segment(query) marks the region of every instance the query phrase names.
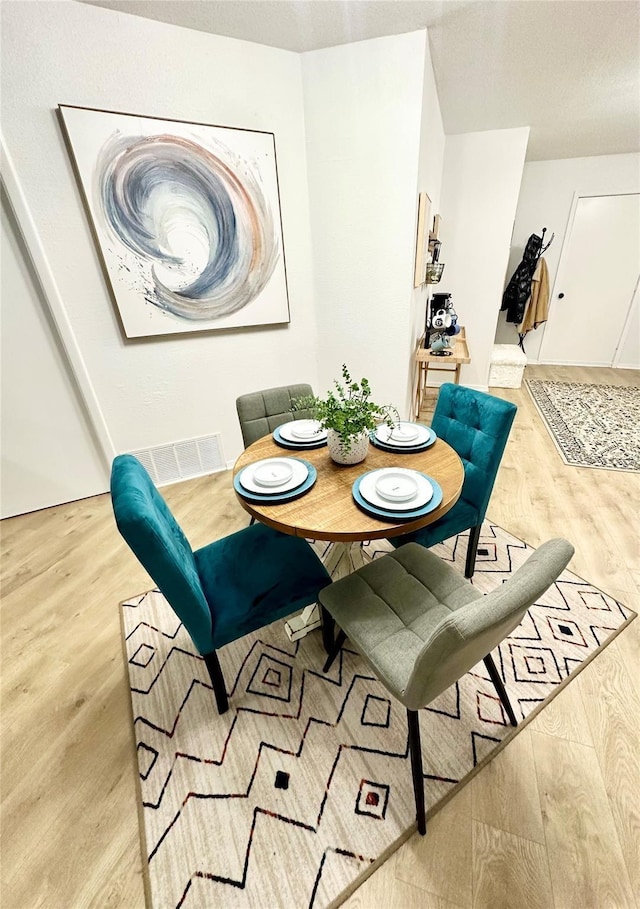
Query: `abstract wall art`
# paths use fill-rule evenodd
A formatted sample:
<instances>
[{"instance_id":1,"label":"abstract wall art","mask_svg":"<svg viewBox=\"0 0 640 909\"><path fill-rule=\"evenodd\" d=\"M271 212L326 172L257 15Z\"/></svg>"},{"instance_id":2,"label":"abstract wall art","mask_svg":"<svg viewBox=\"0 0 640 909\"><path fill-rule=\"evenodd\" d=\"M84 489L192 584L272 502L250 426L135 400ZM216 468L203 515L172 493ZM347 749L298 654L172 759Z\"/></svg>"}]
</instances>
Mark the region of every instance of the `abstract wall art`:
<instances>
[{"instance_id":1,"label":"abstract wall art","mask_svg":"<svg viewBox=\"0 0 640 909\"><path fill-rule=\"evenodd\" d=\"M60 117L99 251L126 336L130 338L216 329L284 323L290 321L274 137L273 133L147 117L137 115L60 105Z\"/></svg>"}]
</instances>

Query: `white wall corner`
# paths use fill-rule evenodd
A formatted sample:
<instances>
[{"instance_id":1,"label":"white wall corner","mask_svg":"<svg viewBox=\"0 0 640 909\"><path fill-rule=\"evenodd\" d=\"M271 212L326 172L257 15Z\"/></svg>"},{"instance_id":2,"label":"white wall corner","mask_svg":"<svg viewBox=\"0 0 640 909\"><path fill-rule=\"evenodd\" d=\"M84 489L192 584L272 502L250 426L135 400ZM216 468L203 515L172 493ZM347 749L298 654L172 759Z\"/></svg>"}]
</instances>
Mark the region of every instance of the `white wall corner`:
<instances>
[{"instance_id":1,"label":"white wall corner","mask_svg":"<svg viewBox=\"0 0 640 909\"><path fill-rule=\"evenodd\" d=\"M354 376L369 378L376 401L393 403L408 416L410 403L412 294L415 244L415 225L425 73L425 30L304 53L302 60L314 268L314 292L318 320L319 392L324 392L338 376L341 363L346 362Z\"/></svg>"},{"instance_id":2,"label":"white wall corner","mask_svg":"<svg viewBox=\"0 0 640 909\"><path fill-rule=\"evenodd\" d=\"M442 195L442 246L440 258L445 264L444 276L437 288L439 292L451 292L460 324L465 325L471 360L463 369L463 382L473 387L485 387L488 382L491 357L500 307L529 134L529 127L478 132L446 136Z\"/></svg>"}]
</instances>

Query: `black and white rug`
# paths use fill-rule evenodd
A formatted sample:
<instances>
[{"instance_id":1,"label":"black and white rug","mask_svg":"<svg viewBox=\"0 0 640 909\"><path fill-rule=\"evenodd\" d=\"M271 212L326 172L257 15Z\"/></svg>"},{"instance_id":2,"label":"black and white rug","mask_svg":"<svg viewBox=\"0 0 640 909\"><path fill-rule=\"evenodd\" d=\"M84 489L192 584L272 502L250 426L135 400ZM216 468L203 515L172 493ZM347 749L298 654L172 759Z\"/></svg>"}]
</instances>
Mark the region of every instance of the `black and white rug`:
<instances>
[{"instance_id":1,"label":"black and white rug","mask_svg":"<svg viewBox=\"0 0 640 909\"><path fill-rule=\"evenodd\" d=\"M325 657L319 630L292 644L279 621L228 645L219 652L230 699L230 710L218 716L206 669L179 620L158 591L149 591L122 604L123 631L138 759L141 828L149 909L223 907L237 909L291 908L324 909L337 906L415 830L415 812L407 738L406 713L375 678L349 643L326 676L321 669ZM566 570L493 654L519 720L524 722L543 707L634 615L633 611ZM515 733L481 663L420 713L427 806L432 815ZM533 551L528 545L487 520L480 539L474 584L484 593L503 583ZM467 533L433 547L438 556L464 570ZM381 558L390 545L380 540L371 555Z\"/></svg>"},{"instance_id":2,"label":"black and white rug","mask_svg":"<svg viewBox=\"0 0 640 909\"><path fill-rule=\"evenodd\" d=\"M567 465L625 471L640 471L640 387L574 383L527 379L525 384L562 458Z\"/></svg>"}]
</instances>

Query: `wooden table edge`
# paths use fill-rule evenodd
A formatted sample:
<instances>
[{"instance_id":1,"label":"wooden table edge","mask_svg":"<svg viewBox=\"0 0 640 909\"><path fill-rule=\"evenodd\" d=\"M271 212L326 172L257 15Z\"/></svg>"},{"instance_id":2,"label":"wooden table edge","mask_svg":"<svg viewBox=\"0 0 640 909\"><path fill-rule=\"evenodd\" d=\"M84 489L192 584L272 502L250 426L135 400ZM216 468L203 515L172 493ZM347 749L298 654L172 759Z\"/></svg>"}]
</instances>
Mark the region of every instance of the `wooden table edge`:
<instances>
[{"instance_id":1,"label":"wooden table edge","mask_svg":"<svg viewBox=\"0 0 640 909\"><path fill-rule=\"evenodd\" d=\"M449 486L448 499L442 502L437 508L427 514L411 520L395 522L377 518L362 509L362 516L369 524L366 530L327 530L316 527L311 527L302 522L280 519L271 512L273 508L286 507L288 503L270 506L262 506L248 501L234 488L235 495L242 508L258 521L275 530L291 535L307 539L338 543L351 543L397 537L412 533L434 523L442 517L453 507L460 497L464 481L464 469L461 461L451 446L447 446L459 461L459 474L454 493ZM237 459L233 469L233 478L247 464L247 448ZM263 442L262 447L270 448L266 437L253 445ZM357 466L366 472L366 461ZM287 450L286 454L296 456L293 452ZM355 501L351 500L352 504L357 508ZM446 445L442 440L438 441Z\"/></svg>"}]
</instances>

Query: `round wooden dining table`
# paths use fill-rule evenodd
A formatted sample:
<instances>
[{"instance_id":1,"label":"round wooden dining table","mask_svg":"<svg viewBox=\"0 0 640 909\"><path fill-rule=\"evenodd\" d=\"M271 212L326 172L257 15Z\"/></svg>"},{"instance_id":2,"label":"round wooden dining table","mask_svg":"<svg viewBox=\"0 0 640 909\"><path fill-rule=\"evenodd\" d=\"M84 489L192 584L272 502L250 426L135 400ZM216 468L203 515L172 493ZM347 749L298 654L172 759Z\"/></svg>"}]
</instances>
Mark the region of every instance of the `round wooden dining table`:
<instances>
[{"instance_id":1,"label":"round wooden dining table","mask_svg":"<svg viewBox=\"0 0 640 909\"><path fill-rule=\"evenodd\" d=\"M399 536L419 529L438 520L451 509L460 496L464 478L463 464L457 453L440 438L429 448L417 453L397 453L379 449L370 443L366 459L358 464L345 466L333 462L326 447L303 451L283 449L270 436L266 436L247 447L234 464L234 476L247 465L266 458L295 456L310 463L317 469L317 480L310 490L300 497L281 504L257 504L248 501L236 491L237 498L243 508L257 520L279 531L314 541L331 541L334 545L323 562L334 579L355 569L367 559L362 547L350 545ZM357 478L366 472L385 467L400 467L414 469L436 480L442 489L443 499L436 509L421 517L403 521L391 521L368 514L357 505L352 494L352 487ZM320 616L314 603L299 616L284 623L287 633L293 641L320 626Z\"/></svg>"},{"instance_id":2,"label":"round wooden dining table","mask_svg":"<svg viewBox=\"0 0 640 909\"><path fill-rule=\"evenodd\" d=\"M355 465L344 466L333 462L326 447L301 451L288 450L276 444L271 436L266 436L250 445L239 457L234 466L234 475L251 463L266 458L290 456L300 458L312 464L317 469L317 479L313 487L300 497L281 504L257 505L236 494L242 507L257 520L279 531L304 538L344 543L366 541L393 537L417 530L438 520L451 509L460 496L464 477L463 465L459 455L440 438L427 450L416 453L396 453L377 448L370 444L365 460ZM442 503L430 513L408 521L391 521L370 515L357 505L351 492L356 478L369 471L389 467L399 467L417 470L436 480L443 491Z\"/></svg>"}]
</instances>

